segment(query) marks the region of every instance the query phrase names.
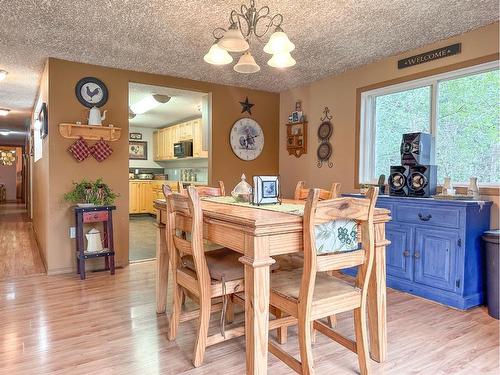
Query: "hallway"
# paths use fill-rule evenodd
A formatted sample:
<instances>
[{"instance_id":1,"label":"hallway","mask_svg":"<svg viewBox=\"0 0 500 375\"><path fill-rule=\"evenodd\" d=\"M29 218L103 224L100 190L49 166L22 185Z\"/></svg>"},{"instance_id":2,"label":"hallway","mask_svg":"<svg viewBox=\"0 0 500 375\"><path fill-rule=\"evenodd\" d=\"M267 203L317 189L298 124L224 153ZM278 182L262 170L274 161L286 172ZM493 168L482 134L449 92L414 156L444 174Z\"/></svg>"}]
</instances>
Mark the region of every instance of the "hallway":
<instances>
[{"instance_id":1,"label":"hallway","mask_svg":"<svg viewBox=\"0 0 500 375\"><path fill-rule=\"evenodd\" d=\"M32 224L29 219L23 204L9 203L0 205L0 280L10 279L25 276L43 274L45 273L45 269L41 259L33 233Z\"/></svg>"}]
</instances>

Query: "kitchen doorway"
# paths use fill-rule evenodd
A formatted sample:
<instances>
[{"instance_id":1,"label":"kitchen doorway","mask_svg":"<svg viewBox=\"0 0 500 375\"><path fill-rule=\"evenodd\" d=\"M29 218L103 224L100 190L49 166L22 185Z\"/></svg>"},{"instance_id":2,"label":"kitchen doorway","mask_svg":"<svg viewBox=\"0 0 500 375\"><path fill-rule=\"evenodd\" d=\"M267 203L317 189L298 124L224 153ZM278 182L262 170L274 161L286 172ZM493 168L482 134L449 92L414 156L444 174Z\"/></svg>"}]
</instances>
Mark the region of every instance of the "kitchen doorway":
<instances>
[{"instance_id":1,"label":"kitchen doorway","mask_svg":"<svg viewBox=\"0 0 500 375\"><path fill-rule=\"evenodd\" d=\"M164 199L162 187L165 183L174 191L178 191L178 185L207 185L209 178L210 133L211 125L210 116L211 112L210 95L206 93L130 82L129 87L129 262L137 262L155 259L156 254L155 239L155 224L157 211L154 206L155 199Z\"/></svg>"}]
</instances>

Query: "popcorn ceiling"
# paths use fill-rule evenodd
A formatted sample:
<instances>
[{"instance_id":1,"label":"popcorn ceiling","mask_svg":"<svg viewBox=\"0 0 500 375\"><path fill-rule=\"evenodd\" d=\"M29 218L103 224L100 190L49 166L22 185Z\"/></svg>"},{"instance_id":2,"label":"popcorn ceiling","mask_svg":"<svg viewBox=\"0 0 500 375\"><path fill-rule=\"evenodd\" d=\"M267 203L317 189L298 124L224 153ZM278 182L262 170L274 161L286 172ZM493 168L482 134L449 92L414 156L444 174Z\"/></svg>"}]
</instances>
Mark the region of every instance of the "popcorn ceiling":
<instances>
[{"instance_id":1,"label":"popcorn ceiling","mask_svg":"<svg viewBox=\"0 0 500 375\"><path fill-rule=\"evenodd\" d=\"M297 62L296 66L283 71L267 66L270 56L261 51L267 39L252 42L252 53L262 69L258 74L244 75L234 72L232 67L239 57L230 66L216 67L203 62L203 57L213 42L211 32L216 27L227 27L230 9L238 9L242 3L249 4L249 0L84 0L0 0L0 68L10 72L8 78L0 84L0 106L16 110L25 117L33 105L45 59L49 56L75 61L259 89L277 92L301 85L396 54L422 46L494 22L498 20L498 1L438 0L405 1L397 0L331 0L287 1L281 0L257 1L257 7L268 5L272 14L282 13L284 17L283 28L297 48L291 53Z\"/></svg>"}]
</instances>

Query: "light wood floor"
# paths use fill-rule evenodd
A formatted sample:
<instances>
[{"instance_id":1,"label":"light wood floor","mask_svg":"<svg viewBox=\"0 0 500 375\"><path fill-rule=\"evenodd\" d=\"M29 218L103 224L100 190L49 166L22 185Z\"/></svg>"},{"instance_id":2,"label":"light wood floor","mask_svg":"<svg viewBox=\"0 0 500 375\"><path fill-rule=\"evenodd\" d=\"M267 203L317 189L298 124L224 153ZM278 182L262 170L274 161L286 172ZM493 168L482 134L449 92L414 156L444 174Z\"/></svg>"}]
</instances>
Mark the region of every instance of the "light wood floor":
<instances>
[{"instance_id":1,"label":"light wood floor","mask_svg":"<svg viewBox=\"0 0 500 375\"><path fill-rule=\"evenodd\" d=\"M132 264L127 269L119 269L114 277L105 272L89 273L87 281L79 281L75 275L35 276L0 282L0 374L184 374L244 374L245 366L244 338L233 340L208 348L203 366L195 370L190 364L196 326L194 321L181 324L177 342L167 342L167 316L155 314L155 261ZM373 374L468 374L498 374L499 340L497 321L488 316L484 307L462 312L391 290L388 295L388 317L389 361L384 364L371 363ZM355 355L319 334L313 349L317 374L358 374L358 367ZM270 354L269 359L269 375L291 374L290 370ZM353 338L352 316L339 315L339 330ZM296 330L291 329L286 350L298 355ZM217 331L219 315L214 314L211 326L213 332ZM243 313L238 313L237 320L243 320Z\"/></svg>"},{"instance_id":2,"label":"light wood floor","mask_svg":"<svg viewBox=\"0 0 500 375\"><path fill-rule=\"evenodd\" d=\"M44 273L45 269L40 256L35 240L32 228L32 224L29 220L23 204L7 203L5 204L0 204L0 280L24 276L40 274Z\"/></svg>"}]
</instances>

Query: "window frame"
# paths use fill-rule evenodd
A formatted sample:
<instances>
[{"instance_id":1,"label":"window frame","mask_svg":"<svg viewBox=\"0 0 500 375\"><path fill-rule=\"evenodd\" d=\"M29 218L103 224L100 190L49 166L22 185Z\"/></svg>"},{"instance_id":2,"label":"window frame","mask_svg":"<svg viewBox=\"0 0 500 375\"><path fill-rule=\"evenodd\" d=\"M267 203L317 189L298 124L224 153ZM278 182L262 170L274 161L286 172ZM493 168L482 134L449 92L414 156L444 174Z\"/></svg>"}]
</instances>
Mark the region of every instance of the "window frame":
<instances>
[{"instance_id":1,"label":"window frame","mask_svg":"<svg viewBox=\"0 0 500 375\"><path fill-rule=\"evenodd\" d=\"M499 59L491 61L428 76L399 83L388 85L365 91L361 91L360 95L359 120L359 134L358 163L357 184L373 183L377 182L378 176L374 176L375 150L375 144L376 128L375 124L376 118L376 97L424 87L430 86L430 132L435 138L437 130L438 96L439 83L481 73L497 70L499 69ZM498 184L492 183L480 183L480 186L487 187L498 187ZM467 186L466 182L456 182L454 186Z\"/></svg>"}]
</instances>

